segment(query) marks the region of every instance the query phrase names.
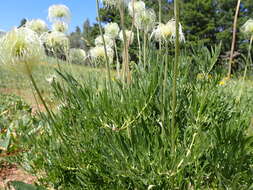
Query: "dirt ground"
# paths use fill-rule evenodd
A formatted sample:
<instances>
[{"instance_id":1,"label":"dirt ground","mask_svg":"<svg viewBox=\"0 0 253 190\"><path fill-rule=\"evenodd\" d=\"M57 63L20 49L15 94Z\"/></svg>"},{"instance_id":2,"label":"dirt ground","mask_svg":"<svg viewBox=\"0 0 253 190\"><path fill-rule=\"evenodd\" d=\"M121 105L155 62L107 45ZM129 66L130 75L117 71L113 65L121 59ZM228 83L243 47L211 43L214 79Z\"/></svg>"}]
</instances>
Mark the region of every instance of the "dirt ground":
<instances>
[{"instance_id":1,"label":"dirt ground","mask_svg":"<svg viewBox=\"0 0 253 190\"><path fill-rule=\"evenodd\" d=\"M33 176L26 173L26 172L14 165L8 164L6 163L1 166L3 167L0 167L0 190L8 186L6 186L9 181L21 181L29 184L33 184L36 180L36 177Z\"/></svg>"}]
</instances>

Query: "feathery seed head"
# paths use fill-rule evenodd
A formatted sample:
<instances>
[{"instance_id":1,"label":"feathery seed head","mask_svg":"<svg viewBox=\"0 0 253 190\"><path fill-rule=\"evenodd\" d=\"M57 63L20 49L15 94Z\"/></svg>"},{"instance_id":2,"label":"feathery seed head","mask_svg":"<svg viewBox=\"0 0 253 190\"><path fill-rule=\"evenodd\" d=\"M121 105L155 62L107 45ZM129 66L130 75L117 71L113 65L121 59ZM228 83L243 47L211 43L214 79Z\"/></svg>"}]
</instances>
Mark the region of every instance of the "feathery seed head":
<instances>
[{"instance_id":1,"label":"feathery seed head","mask_svg":"<svg viewBox=\"0 0 253 190\"><path fill-rule=\"evenodd\" d=\"M104 37L105 42L106 46L111 47L113 47L114 43L114 41L108 36L107 35L103 35ZM95 45L98 46L104 46L103 39L101 35L99 36L95 39Z\"/></svg>"},{"instance_id":2,"label":"feathery seed head","mask_svg":"<svg viewBox=\"0 0 253 190\"><path fill-rule=\"evenodd\" d=\"M156 26L151 35L151 37L154 37L157 41L161 40L164 41L168 41L174 42L174 41L176 37L176 23L174 19L169 20L166 24L160 23ZM184 34L183 33L181 24L179 24L179 38L180 42L184 42L185 40Z\"/></svg>"},{"instance_id":3,"label":"feathery seed head","mask_svg":"<svg viewBox=\"0 0 253 190\"><path fill-rule=\"evenodd\" d=\"M90 55L93 61L105 61L106 57L105 51L103 46L97 46L93 48L90 51ZM114 53L113 49L109 47L106 47L108 57L110 62L112 62L113 61Z\"/></svg>"},{"instance_id":4,"label":"feathery seed head","mask_svg":"<svg viewBox=\"0 0 253 190\"><path fill-rule=\"evenodd\" d=\"M242 32L246 34L246 35L253 36L253 19L250 19L247 21L246 22L242 27L241 30L242 28Z\"/></svg>"},{"instance_id":5,"label":"feathery seed head","mask_svg":"<svg viewBox=\"0 0 253 190\"><path fill-rule=\"evenodd\" d=\"M146 7L145 8L145 3L142 1L133 1L133 0L129 2L128 5L128 9L130 16L132 16L133 18L134 14L135 14L135 15L144 11L145 11Z\"/></svg>"},{"instance_id":6,"label":"feathery seed head","mask_svg":"<svg viewBox=\"0 0 253 190\"><path fill-rule=\"evenodd\" d=\"M65 33L68 31L68 24L64 22L60 21L55 21L57 22L53 23L52 28L53 31Z\"/></svg>"},{"instance_id":7,"label":"feathery seed head","mask_svg":"<svg viewBox=\"0 0 253 190\"><path fill-rule=\"evenodd\" d=\"M80 49L76 48L71 48L69 52L70 56L69 56L72 63L81 64L85 62L87 56L85 51L84 50L79 48Z\"/></svg>"},{"instance_id":8,"label":"feathery seed head","mask_svg":"<svg viewBox=\"0 0 253 190\"><path fill-rule=\"evenodd\" d=\"M133 32L129 30L125 30L126 35L126 39L129 44L132 44L134 39L134 33ZM124 41L124 37L123 32L121 29L119 36L120 39L123 43Z\"/></svg>"},{"instance_id":9,"label":"feathery seed head","mask_svg":"<svg viewBox=\"0 0 253 190\"><path fill-rule=\"evenodd\" d=\"M16 28L6 34L2 39L0 45L0 53L1 61L3 64L12 65L25 65L26 67L26 72L28 67L30 71L34 65L40 63L43 59L45 55L44 49L40 39L39 38L37 34L33 31L25 27L23 27L18 29Z\"/></svg>"},{"instance_id":10,"label":"feathery seed head","mask_svg":"<svg viewBox=\"0 0 253 190\"><path fill-rule=\"evenodd\" d=\"M69 8L65 5L60 4L58 5L53 5L49 7L48 12L48 19L52 22L53 22L59 19L66 21L70 21L71 17L71 14Z\"/></svg>"},{"instance_id":11,"label":"feathery seed head","mask_svg":"<svg viewBox=\"0 0 253 190\"><path fill-rule=\"evenodd\" d=\"M50 33L45 33L42 37L43 41L47 46L48 47L54 50L54 49L58 49L63 48L66 50L67 49L69 49L69 40L67 36L63 33L55 31Z\"/></svg>"},{"instance_id":12,"label":"feathery seed head","mask_svg":"<svg viewBox=\"0 0 253 190\"><path fill-rule=\"evenodd\" d=\"M25 28L26 27L38 33L39 35L49 30L48 29L46 22L40 19L34 19L29 21L25 24Z\"/></svg>"},{"instance_id":13,"label":"feathery seed head","mask_svg":"<svg viewBox=\"0 0 253 190\"><path fill-rule=\"evenodd\" d=\"M143 11L137 12L136 15L135 22L135 26L139 29L144 30L146 32L150 31L154 26L156 21L156 15L154 10L152 9L146 9Z\"/></svg>"},{"instance_id":14,"label":"feathery seed head","mask_svg":"<svg viewBox=\"0 0 253 190\"><path fill-rule=\"evenodd\" d=\"M105 7L111 8L112 7L119 7L117 6L124 4L122 5L127 5L130 0L101 0L101 1Z\"/></svg>"},{"instance_id":15,"label":"feathery seed head","mask_svg":"<svg viewBox=\"0 0 253 190\"><path fill-rule=\"evenodd\" d=\"M105 26L104 30L105 28L105 35L111 38L112 39L116 39L118 37L120 29L117 23L109 23Z\"/></svg>"}]
</instances>

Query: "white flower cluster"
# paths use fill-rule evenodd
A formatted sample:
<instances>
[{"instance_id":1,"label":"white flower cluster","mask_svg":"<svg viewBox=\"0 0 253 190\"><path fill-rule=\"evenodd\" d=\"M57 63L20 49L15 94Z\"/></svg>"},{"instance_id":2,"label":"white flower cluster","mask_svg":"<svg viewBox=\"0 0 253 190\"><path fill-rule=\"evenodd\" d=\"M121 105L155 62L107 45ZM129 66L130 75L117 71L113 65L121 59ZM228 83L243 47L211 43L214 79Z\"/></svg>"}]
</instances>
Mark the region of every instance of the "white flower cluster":
<instances>
[{"instance_id":1,"label":"white flower cluster","mask_svg":"<svg viewBox=\"0 0 253 190\"><path fill-rule=\"evenodd\" d=\"M87 57L86 52L82 49L78 48L80 49L76 48L71 48L69 52L69 55L71 63L78 64L83 64L85 61Z\"/></svg>"},{"instance_id":2,"label":"white flower cluster","mask_svg":"<svg viewBox=\"0 0 253 190\"><path fill-rule=\"evenodd\" d=\"M152 9L147 9L145 3L142 1L136 1L132 0L128 5L128 11L130 15L131 16L133 17L135 26L139 29L144 31L147 32L153 29L154 26L156 21L156 15L154 10Z\"/></svg>"},{"instance_id":3,"label":"white flower cluster","mask_svg":"<svg viewBox=\"0 0 253 190\"><path fill-rule=\"evenodd\" d=\"M104 30L105 28L105 35L111 38L112 39L116 39L118 37L120 29L117 23L109 23L105 26Z\"/></svg>"},{"instance_id":4,"label":"white flower cluster","mask_svg":"<svg viewBox=\"0 0 253 190\"><path fill-rule=\"evenodd\" d=\"M174 41L176 37L176 23L174 19L169 20L166 24L160 23L155 27L151 35L152 38L153 36L155 40L160 41L160 40L164 42L167 41L174 42ZM181 24L179 24L179 38L180 42L184 42L185 40L184 34L183 33Z\"/></svg>"},{"instance_id":5,"label":"white flower cluster","mask_svg":"<svg viewBox=\"0 0 253 190\"><path fill-rule=\"evenodd\" d=\"M109 59L110 63L113 62L114 52L112 48L110 47L106 47L106 52L105 52L104 46L97 46L93 48L90 51L90 56L93 61L105 61L106 59L106 54L107 52L107 55Z\"/></svg>"},{"instance_id":6,"label":"white flower cluster","mask_svg":"<svg viewBox=\"0 0 253 190\"><path fill-rule=\"evenodd\" d=\"M69 40L67 36L63 33L55 31L54 31L50 33L44 33L44 34L41 38L44 43L45 43L47 47L53 50L62 48L66 50L70 49L69 48Z\"/></svg>"},{"instance_id":7,"label":"white flower cluster","mask_svg":"<svg viewBox=\"0 0 253 190\"><path fill-rule=\"evenodd\" d=\"M48 28L46 23L44 23L46 22L40 19L32 19L34 20L27 21L26 25L25 23L25 27L26 27L38 33L39 35L43 33L48 31Z\"/></svg>"},{"instance_id":8,"label":"white flower cluster","mask_svg":"<svg viewBox=\"0 0 253 190\"><path fill-rule=\"evenodd\" d=\"M125 30L126 39L127 43L132 44L134 39L134 32L127 30ZM120 40L124 42L124 33L121 29L119 36Z\"/></svg>"},{"instance_id":9,"label":"white flower cluster","mask_svg":"<svg viewBox=\"0 0 253 190\"><path fill-rule=\"evenodd\" d=\"M43 45L37 33L30 29L25 27L22 27L18 29L16 28L9 32L1 39L0 48L0 52L1 62L2 64L15 65L22 65L31 70L33 65L40 63L43 59L45 55Z\"/></svg>"},{"instance_id":10,"label":"white flower cluster","mask_svg":"<svg viewBox=\"0 0 253 190\"><path fill-rule=\"evenodd\" d=\"M62 33L66 33L68 30L68 24L64 22L60 21L57 21L53 23L52 27L52 31L61 32Z\"/></svg>"},{"instance_id":11,"label":"white flower cluster","mask_svg":"<svg viewBox=\"0 0 253 190\"><path fill-rule=\"evenodd\" d=\"M253 36L253 19L249 19L249 21L248 19L244 25L243 25L241 29L243 33L251 37Z\"/></svg>"},{"instance_id":12,"label":"white flower cluster","mask_svg":"<svg viewBox=\"0 0 253 190\"><path fill-rule=\"evenodd\" d=\"M60 4L58 5L53 5L49 7L48 12L48 19L52 22L56 22L54 21L60 20L64 21L69 22L71 18L71 14L69 8L65 5Z\"/></svg>"},{"instance_id":13,"label":"white flower cluster","mask_svg":"<svg viewBox=\"0 0 253 190\"><path fill-rule=\"evenodd\" d=\"M122 5L127 5L130 0L101 0L101 1L105 7L110 7L108 8L113 7L119 7L117 6L124 4Z\"/></svg>"}]
</instances>

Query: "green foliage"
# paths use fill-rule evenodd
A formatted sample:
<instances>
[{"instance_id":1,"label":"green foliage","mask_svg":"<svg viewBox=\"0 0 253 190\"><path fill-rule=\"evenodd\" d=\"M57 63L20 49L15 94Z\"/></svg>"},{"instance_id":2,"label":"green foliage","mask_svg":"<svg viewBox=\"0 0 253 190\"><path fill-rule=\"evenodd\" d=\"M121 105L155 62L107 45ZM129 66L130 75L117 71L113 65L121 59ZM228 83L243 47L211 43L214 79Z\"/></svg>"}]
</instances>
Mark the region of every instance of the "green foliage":
<instances>
[{"instance_id":1,"label":"green foliage","mask_svg":"<svg viewBox=\"0 0 253 190\"><path fill-rule=\"evenodd\" d=\"M194 59L181 56L182 62L189 63L181 65L180 72L176 120L177 126L176 152L171 151L170 127L171 113L171 68L168 73L168 89L166 93L166 99L168 107L166 113L166 126L161 125L161 94L162 90L159 84L162 78L163 67L157 65L155 56L151 56L151 69L147 72L137 67L133 68L132 84L125 88L120 81L114 81L113 95L104 87L99 86L96 80L92 77L87 81L79 82L67 73L59 72L60 76L65 80L66 84L53 83L55 97L62 105L59 112L55 113L52 121L46 114L41 115L42 124L38 129L41 135L35 135L31 132L27 137L29 143L25 145L31 150L19 160L29 166L31 172L35 173L46 172L40 179L40 183L53 185L55 189L171 189L247 189L253 184L252 175L252 147L253 143L252 134L248 133L248 128L253 111L252 107L253 101L251 92L245 91L245 99L239 103L236 100L237 95L232 95L232 91L238 91L237 87L221 86L217 84L221 77L213 75L213 79L207 78L198 79L196 74L200 71L208 73L216 61L219 50L219 46L213 52L203 51L203 57L208 57L206 61L202 61L202 66L192 71L190 61Z\"/></svg>"},{"instance_id":2,"label":"green foliage","mask_svg":"<svg viewBox=\"0 0 253 190\"><path fill-rule=\"evenodd\" d=\"M35 185L26 184L22 182L17 181L13 181L9 183L9 186L13 187L15 190L45 190L45 188L39 187L33 186Z\"/></svg>"},{"instance_id":3,"label":"green foliage","mask_svg":"<svg viewBox=\"0 0 253 190\"><path fill-rule=\"evenodd\" d=\"M10 154L16 151L19 152L21 147L20 143L23 139L22 132L27 128L31 127L33 122L33 118L31 115L31 108L19 98L15 96L6 95L0 94L0 154L4 154L8 153Z\"/></svg>"}]
</instances>

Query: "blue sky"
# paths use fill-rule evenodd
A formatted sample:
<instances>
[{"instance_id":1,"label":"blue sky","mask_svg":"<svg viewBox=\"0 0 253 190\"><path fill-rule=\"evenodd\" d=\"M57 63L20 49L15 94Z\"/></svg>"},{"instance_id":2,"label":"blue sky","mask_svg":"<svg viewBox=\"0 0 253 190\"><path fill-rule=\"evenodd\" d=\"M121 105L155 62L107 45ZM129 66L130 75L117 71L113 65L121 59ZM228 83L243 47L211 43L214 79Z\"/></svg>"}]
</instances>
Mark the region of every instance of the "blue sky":
<instances>
[{"instance_id":1,"label":"blue sky","mask_svg":"<svg viewBox=\"0 0 253 190\"><path fill-rule=\"evenodd\" d=\"M11 29L15 26L19 25L22 18L32 19L35 18L39 18L45 20L50 24L47 20L47 11L49 6L53 4L63 4L67 5L70 9L72 13L72 19L70 25L70 31L74 30L76 26L82 26L84 20L88 18L90 19L91 23L95 23L96 13L96 0L1 0L0 11L0 30L4 30L7 31Z\"/></svg>"}]
</instances>

